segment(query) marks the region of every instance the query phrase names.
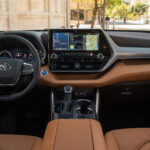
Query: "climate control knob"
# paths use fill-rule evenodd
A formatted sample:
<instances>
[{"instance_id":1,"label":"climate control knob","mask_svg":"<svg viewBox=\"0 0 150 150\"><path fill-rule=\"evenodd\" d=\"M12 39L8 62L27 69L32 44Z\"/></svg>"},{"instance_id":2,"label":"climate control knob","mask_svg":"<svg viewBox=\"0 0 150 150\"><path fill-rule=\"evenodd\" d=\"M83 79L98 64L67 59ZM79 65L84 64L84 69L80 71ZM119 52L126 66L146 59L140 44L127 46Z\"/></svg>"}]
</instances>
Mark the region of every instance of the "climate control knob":
<instances>
[{"instance_id":1,"label":"climate control knob","mask_svg":"<svg viewBox=\"0 0 150 150\"><path fill-rule=\"evenodd\" d=\"M56 61L58 59L58 55L54 53L52 53L50 57L50 58L52 61Z\"/></svg>"},{"instance_id":2,"label":"climate control knob","mask_svg":"<svg viewBox=\"0 0 150 150\"><path fill-rule=\"evenodd\" d=\"M104 55L102 53L98 53L96 56L96 57L101 63L104 59Z\"/></svg>"}]
</instances>

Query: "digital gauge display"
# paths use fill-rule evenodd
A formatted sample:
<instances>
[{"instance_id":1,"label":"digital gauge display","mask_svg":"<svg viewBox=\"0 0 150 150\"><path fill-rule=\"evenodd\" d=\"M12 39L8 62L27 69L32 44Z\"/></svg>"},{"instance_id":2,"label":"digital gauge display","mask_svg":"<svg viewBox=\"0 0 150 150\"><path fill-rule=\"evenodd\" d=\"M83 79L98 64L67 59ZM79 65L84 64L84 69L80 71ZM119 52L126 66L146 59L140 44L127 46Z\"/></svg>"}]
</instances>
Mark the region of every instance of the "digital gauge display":
<instances>
[{"instance_id":1,"label":"digital gauge display","mask_svg":"<svg viewBox=\"0 0 150 150\"><path fill-rule=\"evenodd\" d=\"M7 50L3 50L1 51L0 52L0 58L12 58L12 54L8 51Z\"/></svg>"},{"instance_id":2,"label":"digital gauge display","mask_svg":"<svg viewBox=\"0 0 150 150\"><path fill-rule=\"evenodd\" d=\"M30 51L26 49L23 49L18 48L14 49L9 49L5 50L7 49L1 50L0 51L0 59L6 59L10 58L17 59L23 59L24 62L30 63L34 63L35 62L35 58L33 56L31 52L30 54Z\"/></svg>"}]
</instances>

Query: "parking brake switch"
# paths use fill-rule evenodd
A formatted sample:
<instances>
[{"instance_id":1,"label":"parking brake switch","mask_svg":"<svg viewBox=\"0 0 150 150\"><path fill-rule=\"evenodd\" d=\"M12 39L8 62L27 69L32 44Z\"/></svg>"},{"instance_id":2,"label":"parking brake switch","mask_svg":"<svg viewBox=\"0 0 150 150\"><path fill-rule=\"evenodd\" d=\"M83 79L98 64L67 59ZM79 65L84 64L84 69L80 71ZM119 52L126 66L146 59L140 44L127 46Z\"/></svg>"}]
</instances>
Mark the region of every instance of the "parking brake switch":
<instances>
[{"instance_id":1,"label":"parking brake switch","mask_svg":"<svg viewBox=\"0 0 150 150\"><path fill-rule=\"evenodd\" d=\"M65 86L64 89L64 108L62 112L63 113L65 114L70 112L71 105L72 101L72 97L73 87L71 86Z\"/></svg>"}]
</instances>

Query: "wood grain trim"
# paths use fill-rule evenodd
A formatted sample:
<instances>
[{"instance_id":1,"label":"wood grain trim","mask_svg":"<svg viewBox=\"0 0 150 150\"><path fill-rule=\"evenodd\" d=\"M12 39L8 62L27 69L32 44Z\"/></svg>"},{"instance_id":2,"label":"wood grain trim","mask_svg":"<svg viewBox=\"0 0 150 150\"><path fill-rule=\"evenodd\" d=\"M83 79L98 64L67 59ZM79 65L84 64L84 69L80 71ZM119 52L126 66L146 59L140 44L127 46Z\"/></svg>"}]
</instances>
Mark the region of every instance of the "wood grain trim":
<instances>
[{"instance_id":1,"label":"wood grain trim","mask_svg":"<svg viewBox=\"0 0 150 150\"><path fill-rule=\"evenodd\" d=\"M92 88L100 87L114 84L123 82L138 81L143 81L150 80L150 60L127 60L125 61L120 61L115 64L109 71L102 75L100 73L90 74L58 74L50 73L49 70L48 66L45 66L40 69L42 70L46 70L49 72L48 75L43 77L41 74L38 82L39 84L48 86L53 87L61 87L67 85L71 85L75 87Z\"/></svg>"}]
</instances>

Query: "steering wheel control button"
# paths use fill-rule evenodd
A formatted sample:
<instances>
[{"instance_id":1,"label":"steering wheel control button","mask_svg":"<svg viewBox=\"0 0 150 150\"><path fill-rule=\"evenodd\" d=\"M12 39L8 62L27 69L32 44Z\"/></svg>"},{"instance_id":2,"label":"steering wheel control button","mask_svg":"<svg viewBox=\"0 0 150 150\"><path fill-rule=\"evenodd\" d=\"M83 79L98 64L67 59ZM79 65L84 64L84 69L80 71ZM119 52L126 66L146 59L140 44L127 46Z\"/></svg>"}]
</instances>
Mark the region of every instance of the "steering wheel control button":
<instances>
[{"instance_id":1,"label":"steering wheel control button","mask_svg":"<svg viewBox=\"0 0 150 150\"><path fill-rule=\"evenodd\" d=\"M33 73L34 71L32 64L24 63L23 64L22 74L25 75L29 75Z\"/></svg>"},{"instance_id":2,"label":"steering wheel control button","mask_svg":"<svg viewBox=\"0 0 150 150\"><path fill-rule=\"evenodd\" d=\"M48 71L46 70L42 70L41 74L42 76L46 76L48 73Z\"/></svg>"}]
</instances>

